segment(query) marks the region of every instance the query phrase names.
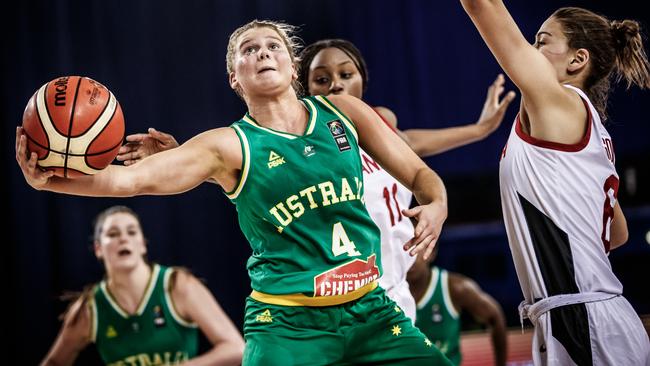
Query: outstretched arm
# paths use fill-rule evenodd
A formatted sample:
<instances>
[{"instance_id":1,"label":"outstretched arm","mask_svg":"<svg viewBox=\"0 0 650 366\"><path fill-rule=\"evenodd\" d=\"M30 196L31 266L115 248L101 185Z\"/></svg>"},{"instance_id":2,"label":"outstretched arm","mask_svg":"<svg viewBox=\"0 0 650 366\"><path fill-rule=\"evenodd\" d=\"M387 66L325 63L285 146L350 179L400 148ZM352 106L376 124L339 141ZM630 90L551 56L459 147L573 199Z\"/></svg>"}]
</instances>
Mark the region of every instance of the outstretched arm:
<instances>
[{"instance_id":1,"label":"outstretched arm","mask_svg":"<svg viewBox=\"0 0 650 366\"><path fill-rule=\"evenodd\" d=\"M16 133L16 159L28 183L35 189L87 196L116 196L120 197L147 194L159 195L180 193L192 189L211 177L226 188L233 184L241 164L241 154L238 140L234 131L229 128L214 129L203 133L193 138L178 148L156 154L138 164L126 167L117 165L111 165L94 175L71 179L65 179L53 176L52 172L42 170L37 165L37 156L33 152L28 158L26 148L26 138L20 126Z\"/></svg>"},{"instance_id":2,"label":"outstretched arm","mask_svg":"<svg viewBox=\"0 0 650 366\"><path fill-rule=\"evenodd\" d=\"M486 99L478 121L475 123L457 127L443 128L439 129L411 129L402 131L406 141L418 156L425 157L434 155L484 139L497 129L500 125L503 119L505 112L516 95L513 91L508 92L504 98L500 99L504 89L505 78L500 73L488 89Z\"/></svg>"},{"instance_id":3,"label":"outstretched arm","mask_svg":"<svg viewBox=\"0 0 650 366\"><path fill-rule=\"evenodd\" d=\"M456 308L468 312L479 322L488 326L490 330L496 365L502 366L506 365L507 350L506 331L506 324L502 309L496 300L486 293L472 280L462 275L455 273L449 273L449 285L450 295L453 303Z\"/></svg>"},{"instance_id":4,"label":"outstretched arm","mask_svg":"<svg viewBox=\"0 0 650 366\"><path fill-rule=\"evenodd\" d=\"M54 343L46 356L41 362L41 366L56 366L73 365L80 352L90 343L91 321L90 311L88 308L87 303L81 296L70 308L66 314L63 325Z\"/></svg>"},{"instance_id":5,"label":"outstretched arm","mask_svg":"<svg viewBox=\"0 0 650 366\"><path fill-rule=\"evenodd\" d=\"M176 270L171 292L175 307L181 317L196 324L213 346L209 351L183 364L188 366L211 365L240 365L242 361L244 341L241 335L232 322L206 287L194 276L183 270Z\"/></svg>"},{"instance_id":6,"label":"outstretched arm","mask_svg":"<svg viewBox=\"0 0 650 366\"><path fill-rule=\"evenodd\" d=\"M404 215L415 218L418 222L415 228L415 236L405 244L404 250L410 250L411 255L423 252L425 259L429 257L440 234L443 223L447 216L447 200L445 187L440 177L423 162L408 146L405 142L389 129L373 109L357 98L345 95L337 95L328 97L343 113L350 117L357 129L361 147L366 151L383 167L393 176L413 192L420 205L411 209L403 211Z\"/></svg>"}]
</instances>

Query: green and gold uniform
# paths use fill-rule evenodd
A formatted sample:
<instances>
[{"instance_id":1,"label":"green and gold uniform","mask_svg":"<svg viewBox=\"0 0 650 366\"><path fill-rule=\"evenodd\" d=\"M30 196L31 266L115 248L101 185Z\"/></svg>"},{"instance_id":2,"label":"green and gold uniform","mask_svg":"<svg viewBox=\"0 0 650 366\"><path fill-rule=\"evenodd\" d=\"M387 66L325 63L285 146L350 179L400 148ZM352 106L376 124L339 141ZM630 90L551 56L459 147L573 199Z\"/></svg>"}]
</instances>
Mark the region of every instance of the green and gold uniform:
<instances>
[{"instance_id":1,"label":"green and gold uniform","mask_svg":"<svg viewBox=\"0 0 650 366\"><path fill-rule=\"evenodd\" d=\"M459 365L461 361L460 344L460 321L459 314L454 307L449 293L448 282L448 271L433 266L431 280L423 297L417 304L416 326L452 361L454 365Z\"/></svg>"},{"instance_id":2,"label":"green and gold uniform","mask_svg":"<svg viewBox=\"0 0 650 366\"><path fill-rule=\"evenodd\" d=\"M152 274L142 300L135 314L130 315L120 307L108 290L105 280L101 282L94 288L94 296L91 303L92 315L92 338L102 359L108 366L177 365L197 355L198 346L198 331L196 325L188 323L175 312L169 290L169 279L174 269L154 264L152 268Z\"/></svg>"},{"instance_id":3,"label":"green and gold uniform","mask_svg":"<svg viewBox=\"0 0 650 366\"><path fill-rule=\"evenodd\" d=\"M427 358L439 358L446 361L432 345L411 323L376 284L381 272L379 230L367 213L363 200L363 182L357 135L354 124L323 96L301 99L310 114L304 135L296 135L263 127L248 114L232 125L241 141L243 160L239 183L227 195L236 205L240 226L253 251L247 265L253 291L247 302L244 330L247 345L243 363L253 365L304 365L391 362L402 364Z\"/></svg>"}]
</instances>

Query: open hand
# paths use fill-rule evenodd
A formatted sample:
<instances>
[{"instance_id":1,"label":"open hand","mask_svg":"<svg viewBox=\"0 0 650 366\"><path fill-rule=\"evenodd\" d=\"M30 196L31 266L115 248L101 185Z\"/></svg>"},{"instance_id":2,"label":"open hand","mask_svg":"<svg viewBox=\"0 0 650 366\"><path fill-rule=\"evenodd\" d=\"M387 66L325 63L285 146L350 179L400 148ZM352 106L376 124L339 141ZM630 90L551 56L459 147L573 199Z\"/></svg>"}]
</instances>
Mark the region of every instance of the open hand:
<instances>
[{"instance_id":1,"label":"open hand","mask_svg":"<svg viewBox=\"0 0 650 366\"><path fill-rule=\"evenodd\" d=\"M153 128L149 128L147 133L143 133L133 134L126 137L127 143L120 148L116 157L118 161L123 161L125 166L131 165L144 158L162 151L168 150L180 146L176 140L172 135L158 131Z\"/></svg>"},{"instance_id":2,"label":"open hand","mask_svg":"<svg viewBox=\"0 0 650 366\"><path fill-rule=\"evenodd\" d=\"M504 117L506 110L517 94L513 91L509 91L500 101L501 94L503 93L505 80L503 74L499 74L488 90L485 102L478 121L477 125L482 126L485 137L495 131L500 125Z\"/></svg>"},{"instance_id":3,"label":"open hand","mask_svg":"<svg viewBox=\"0 0 650 366\"><path fill-rule=\"evenodd\" d=\"M430 204L419 206L406 210L402 210L402 213L409 218L415 218L417 221L414 231L414 237L404 244L404 250L410 250L410 255L414 256L422 252L424 253L424 259L428 259L433 251L440 234L444 222L447 216L447 209L446 204L435 201Z\"/></svg>"},{"instance_id":4,"label":"open hand","mask_svg":"<svg viewBox=\"0 0 650 366\"><path fill-rule=\"evenodd\" d=\"M38 156L35 152L31 152L28 156L27 149L27 138L22 127L17 127L16 132L16 143L15 147L16 155L16 159L28 184L38 190L43 189L47 184L52 176L54 176L54 172L49 170L45 170L37 165Z\"/></svg>"}]
</instances>

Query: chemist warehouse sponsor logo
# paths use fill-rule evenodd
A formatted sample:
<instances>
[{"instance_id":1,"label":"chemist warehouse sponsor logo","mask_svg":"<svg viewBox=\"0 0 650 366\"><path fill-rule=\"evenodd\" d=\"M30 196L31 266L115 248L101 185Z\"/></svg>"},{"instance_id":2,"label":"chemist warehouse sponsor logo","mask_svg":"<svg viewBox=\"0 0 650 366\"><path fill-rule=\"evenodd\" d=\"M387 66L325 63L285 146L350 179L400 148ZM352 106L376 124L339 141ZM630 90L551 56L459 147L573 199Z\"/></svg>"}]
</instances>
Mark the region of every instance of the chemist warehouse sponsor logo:
<instances>
[{"instance_id":1,"label":"chemist warehouse sponsor logo","mask_svg":"<svg viewBox=\"0 0 650 366\"><path fill-rule=\"evenodd\" d=\"M372 254L366 261L359 259L354 260L323 273L314 278L314 296L329 296L344 295L360 288L379 278L379 271L376 265L376 255Z\"/></svg>"}]
</instances>

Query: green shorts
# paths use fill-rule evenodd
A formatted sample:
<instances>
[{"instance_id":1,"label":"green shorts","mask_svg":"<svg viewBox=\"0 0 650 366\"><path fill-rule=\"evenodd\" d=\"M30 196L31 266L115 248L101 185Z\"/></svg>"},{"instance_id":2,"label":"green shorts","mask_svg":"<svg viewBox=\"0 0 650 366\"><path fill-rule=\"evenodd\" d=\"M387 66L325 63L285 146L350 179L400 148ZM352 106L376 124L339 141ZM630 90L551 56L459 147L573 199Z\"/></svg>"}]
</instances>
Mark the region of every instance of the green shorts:
<instances>
[{"instance_id":1,"label":"green shorts","mask_svg":"<svg viewBox=\"0 0 650 366\"><path fill-rule=\"evenodd\" d=\"M267 304L247 297L244 333L246 344L243 361L243 365L283 365L357 365L361 364L384 365L451 365L450 361L418 330L395 303L386 296L383 288L377 288L357 300L339 305L323 307L285 306Z\"/></svg>"}]
</instances>

